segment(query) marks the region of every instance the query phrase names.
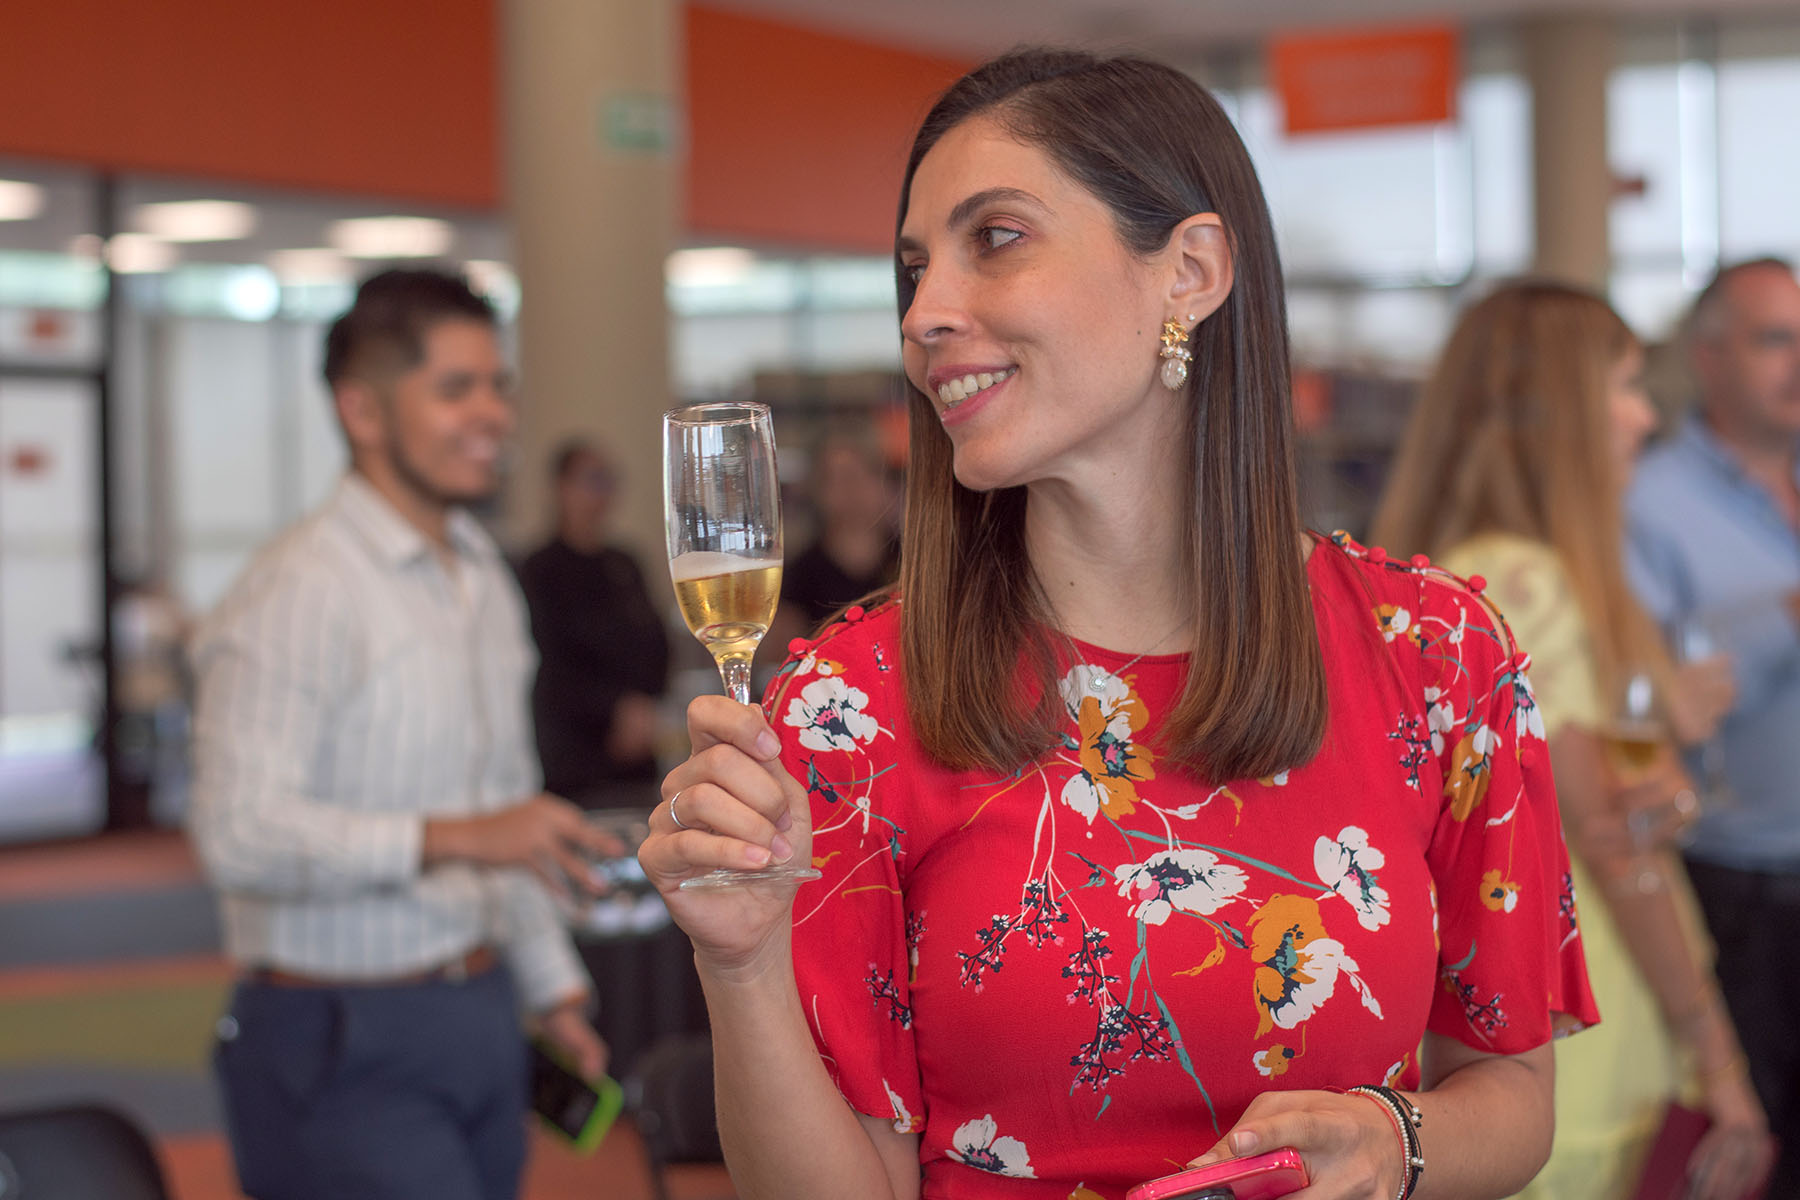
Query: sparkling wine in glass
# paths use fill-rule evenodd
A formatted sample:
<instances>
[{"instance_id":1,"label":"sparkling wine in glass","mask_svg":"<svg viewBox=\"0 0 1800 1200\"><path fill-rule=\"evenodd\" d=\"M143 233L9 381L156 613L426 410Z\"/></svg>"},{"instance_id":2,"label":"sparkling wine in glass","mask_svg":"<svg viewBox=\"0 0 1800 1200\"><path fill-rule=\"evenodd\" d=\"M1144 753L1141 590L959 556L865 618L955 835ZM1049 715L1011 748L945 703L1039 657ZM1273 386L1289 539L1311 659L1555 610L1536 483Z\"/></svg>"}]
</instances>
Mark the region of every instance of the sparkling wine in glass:
<instances>
[{"instance_id":1,"label":"sparkling wine in glass","mask_svg":"<svg viewBox=\"0 0 1800 1200\"><path fill-rule=\"evenodd\" d=\"M704 404L668 411L664 417L664 484L667 546L677 603L690 630L714 658L728 693L740 703L750 704L751 660L770 624L778 602L782 563L782 532L771 413L767 405L747 402ZM711 888L818 878L820 873L804 865L784 864L749 870L721 869L683 881L682 888Z\"/></svg>"},{"instance_id":2,"label":"sparkling wine in glass","mask_svg":"<svg viewBox=\"0 0 1800 1200\"><path fill-rule=\"evenodd\" d=\"M1600 736L1614 778L1627 785L1642 781L1653 768L1669 737L1653 675L1645 669L1627 666L1614 690L1610 717ZM1656 832L1661 813L1657 808L1635 808L1626 814L1627 829L1639 861L1632 884L1641 894L1659 891L1665 883L1652 853L1657 849Z\"/></svg>"}]
</instances>

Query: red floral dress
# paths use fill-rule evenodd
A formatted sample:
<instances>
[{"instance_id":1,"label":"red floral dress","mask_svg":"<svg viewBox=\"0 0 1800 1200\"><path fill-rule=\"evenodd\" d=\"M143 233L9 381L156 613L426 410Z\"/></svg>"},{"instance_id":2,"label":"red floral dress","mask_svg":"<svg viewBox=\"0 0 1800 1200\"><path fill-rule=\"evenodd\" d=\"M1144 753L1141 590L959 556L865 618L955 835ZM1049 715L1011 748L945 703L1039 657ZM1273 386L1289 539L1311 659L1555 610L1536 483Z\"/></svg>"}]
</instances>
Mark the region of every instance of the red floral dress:
<instances>
[{"instance_id":1,"label":"red floral dress","mask_svg":"<svg viewBox=\"0 0 1800 1200\"><path fill-rule=\"evenodd\" d=\"M924 1197L1109 1200L1208 1149L1259 1092L1381 1082L1416 1088L1420 1037L1428 1029L1489 1052L1520 1053L1597 1017L1587 985L1546 745L1520 654L1471 589L1440 571L1384 561L1341 536L1319 542L1307 568L1329 683L1330 725L1316 760L1268 779L1207 782L1156 763L1154 730L1180 692L1185 655L1130 657L1076 642L1059 687L1069 716L1060 744L1016 772L950 771L925 758L908 729L900 669L899 602L834 627L790 660L765 699L789 768L810 790L820 880L802 887L794 909L798 993L827 1066L852 1107L920 1134Z\"/></svg>"}]
</instances>

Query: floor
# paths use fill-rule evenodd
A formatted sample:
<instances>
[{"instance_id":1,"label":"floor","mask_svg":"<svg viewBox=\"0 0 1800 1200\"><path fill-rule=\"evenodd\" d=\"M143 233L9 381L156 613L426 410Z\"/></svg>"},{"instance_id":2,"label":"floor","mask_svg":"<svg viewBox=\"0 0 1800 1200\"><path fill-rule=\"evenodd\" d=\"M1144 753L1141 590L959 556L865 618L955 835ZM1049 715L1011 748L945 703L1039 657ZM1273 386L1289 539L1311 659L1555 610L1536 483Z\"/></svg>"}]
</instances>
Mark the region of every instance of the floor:
<instances>
[{"instance_id":1,"label":"floor","mask_svg":"<svg viewBox=\"0 0 1800 1200\"><path fill-rule=\"evenodd\" d=\"M120 1106L153 1133L177 1200L241 1200L220 1125L218 1102L207 1066L212 1029L230 987L230 968L220 956L216 915L185 840L175 833L110 835L66 843L0 848L0 1105L8 1109L98 1099ZM523 1200L651 1200L652 1189L640 1142L629 1121L622 1121L590 1157L578 1156L545 1133L536 1133ZM729 1200L733 1193L722 1167L685 1167L671 1172L668 1181L673 1200Z\"/></svg>"}]
</instances>

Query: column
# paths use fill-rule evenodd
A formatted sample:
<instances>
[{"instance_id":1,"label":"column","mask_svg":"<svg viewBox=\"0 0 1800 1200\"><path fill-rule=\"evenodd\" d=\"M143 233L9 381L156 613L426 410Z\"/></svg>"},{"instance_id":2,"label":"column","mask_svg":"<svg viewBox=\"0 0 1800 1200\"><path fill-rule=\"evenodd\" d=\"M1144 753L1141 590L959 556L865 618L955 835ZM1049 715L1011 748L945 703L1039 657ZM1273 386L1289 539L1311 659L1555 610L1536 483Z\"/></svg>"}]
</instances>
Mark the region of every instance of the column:
<instances>
[{"instance_id":1,"label":"column","mask_svg":"<svg viewBox=\"0 0 1800 1200\"><path fill-rule=\"evenodd\" d=\"M518 324L521 397L517 462L506 494L504 535L516 546L528 546L547 534L551 521L547 460L556 444L572 434L589 435L609 445L623 472L616 519L619 536L638 551L652 580L661 577L660 413L672 403L663 263L680 234L681 5L674 0L502 0L506 188L522 295Z\"/></svg>"},{"instance_id":2,"label":"column","mask_svg":"<svg viewBox=\"0 0 1800 1200\"><path fill-rule=\"evenodd\" d=\"M1614 181L1607 155L1606 89L1615 41L1613 18L1594 14L1557 14L1528 18L1523 25L1525 66L1532 93L1532 116L1536 250L1533 269L1537 274L1603 290L1607 283L1610 264L1608 217Z\"/></svg>"}]
</instances>

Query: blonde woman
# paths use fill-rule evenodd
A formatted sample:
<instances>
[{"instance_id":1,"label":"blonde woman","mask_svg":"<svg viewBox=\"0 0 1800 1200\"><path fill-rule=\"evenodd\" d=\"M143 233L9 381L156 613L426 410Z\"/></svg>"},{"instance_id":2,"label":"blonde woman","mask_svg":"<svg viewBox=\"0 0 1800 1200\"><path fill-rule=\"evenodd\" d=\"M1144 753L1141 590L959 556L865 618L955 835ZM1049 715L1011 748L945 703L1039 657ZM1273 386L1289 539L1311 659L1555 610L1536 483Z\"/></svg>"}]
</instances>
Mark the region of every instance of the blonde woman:
<instances>
[{"instance_id":1,"label":"blonde woman","mask_svg":"<svg viewBox=\"0 0 1800 1200\"><path fill-rule=\"evenodd\" d=\"M1744 1058L1692 918L1692 901L1669 835L1693 809L1693 793L1666 747L1655 767L1625 786L1607 766L1601 737L1626 672L1644 669L1663 681L1670 723L1678 741L1702 740L1730 704L1728 666L1721 660L1673 670L1661 648L1658 633L1627 590L1621 560L1620 498L1637 452L1656 420L1639 383L1643 350L1618 315L1592 294L1556 283L1506 285L1467 311L1454 332L1419 404L1377 518L1374 541L1396 554L1426 553L1455 574L1485 577L1487 591L1532 652L1531 675L1545 726L1574 867L1592 983L1605 1020L1599 1030L1556 1047L1556 1144L1550 1162L1525 1195L1541 1198L1630 1196L1667 1103L1692 1090L1714 1124L1688 1163L1690 1194L1720 1200L1749 1195L1772 1161L1766 1122L1748 1081Z\"/></svg>"}]
</instances>

